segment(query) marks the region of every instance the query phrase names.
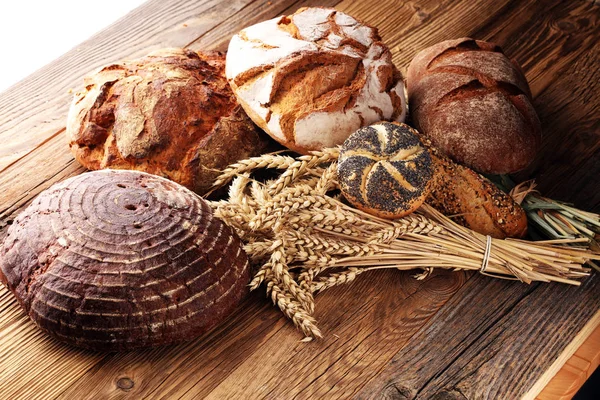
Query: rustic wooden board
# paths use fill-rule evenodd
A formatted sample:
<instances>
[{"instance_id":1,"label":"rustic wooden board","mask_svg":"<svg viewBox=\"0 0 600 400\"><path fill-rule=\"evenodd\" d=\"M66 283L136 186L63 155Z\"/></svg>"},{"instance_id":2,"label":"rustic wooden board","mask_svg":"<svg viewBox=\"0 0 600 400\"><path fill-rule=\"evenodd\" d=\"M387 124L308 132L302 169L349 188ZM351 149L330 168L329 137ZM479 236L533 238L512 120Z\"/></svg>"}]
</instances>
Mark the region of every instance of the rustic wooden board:
<instances>
[{"instance_id":1,"label":"rustic wooden board","mask_svg":"<svg viewBox=\"0 0 600 400\"><path fill-rule=\"evenodd\" d=\"M572 398L583 384L600 365L600 325L595 330L566 362L563 366L550 380L536 399L539 400L567 400Z\"/></svg>"},{"instance_id":2,"label":"rustic wooden board","mask_svg":"<svg viewBox=\"0 0 600 400\"><path fill-rule=\"evenodd\" d=\"M420 282L397 270L366 274L350 286L336 288L317 296L317 317L326 337L321 341L305 344L294 328L259 292L249 297L234 315L207 335L187 344L119 354L99 354L72 349L43 336L23 315L6 289L0 288L0 398L229 398L346 398L351 397L432 398L516 398L539 390L536 385L567 353L578 336L600 310L600 279L596 275L579 288L540 284L529 286L468 274L442 271ZM54 183L84 170L74 162L64 142L64 122L72 94L68 90L80 87L84 74L108 62L141 55L164 46L184 46L225 50L229 37L243 26L307 5L332 5L378 27L394 53L394 61L403 71L417 51L438 41L467 35L497 41L523 66L535 97L535 103L544 127L544 148L536 162L519 177L537 176L544 192L597 211L600 207L598 180L600 173L600 101L598 97L600 76L600 8L589 1L480 1L460 0L378 1L312 1L205 0L191 2L180 0L152 0L72 51L0 95L0 238L14 217L35 195Z\"/></svg>"}]
</instances>

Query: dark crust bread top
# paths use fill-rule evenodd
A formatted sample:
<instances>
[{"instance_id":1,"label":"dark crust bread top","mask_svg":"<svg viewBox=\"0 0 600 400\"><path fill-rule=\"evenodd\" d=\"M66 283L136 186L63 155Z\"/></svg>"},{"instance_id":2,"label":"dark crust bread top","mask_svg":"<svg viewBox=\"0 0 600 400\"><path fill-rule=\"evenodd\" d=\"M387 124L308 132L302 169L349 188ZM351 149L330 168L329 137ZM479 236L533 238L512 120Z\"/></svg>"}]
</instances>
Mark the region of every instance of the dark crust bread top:
<instances>
[{"instance_id":1,"label":"dark crust bread top","mask_svg":"<svg viewBox=\"0 0 600 400\"><path fill-rule=\"evenodd\" d=\"M412 210L415 203L421 204L428 191L429 183L433 175L432 158L420 141L416 132L405 124L383 122L359 129L346 140L341 148L338 167L338 174L342 190L348 199L363 209L374 209L385 215L393 216L408 210Z\"/></svg>"},{"instance_id":2,"label":"dark crust bread top","mask_svg":"<svg viewBox=\"0 0 600 400\"><path fill-rule=\"evenodd\" d=\"M505 55L500 47L492 43L466 38L441 42L417 54L409 66L407 80L412 119L417 129L432 140L433 144L455 160L480 172L489 173L509 173L525 168L535 157L541 143L541 126L531 102L531 93L525 77L519 66Z\"/></svg>"},{"instance_id":3,"label":"dark crust bread top","mask_svg":"<svg viewBox=\"0 0 600 400\"><path fill-rule=\"evenodd\" d=\"M240 159L258 154L263 148L266 135L261 135L236 100L224 76L225 56L217 52L198 52L182 49L162 49L142 58L108 65L85 79L85 89L75 95L68 117L67 135L72 152L80 163L90 169L116 168L121 169L135 169L166 177L200 193L207 191L220 169Z\"/></svg>"},{"instance_id":4,"label":"dark crust bread top","mask_svg":"<svg viewBox=\"0 0 600 400\"><path fill-rule=\"evenodd\" d=\"M40 194L28 208L16 218L0 251L0 279L14 294L25 311L37 325L58 339L74 345L95 350L112 351L164 344L191 339L211 328L231 312L245 294L249 278L248 260L238 236L227 225L215 218L207 203L182 186L162 178L140 172L104 170L82 174L55 185Z\"/></svg>"}]
</instances>

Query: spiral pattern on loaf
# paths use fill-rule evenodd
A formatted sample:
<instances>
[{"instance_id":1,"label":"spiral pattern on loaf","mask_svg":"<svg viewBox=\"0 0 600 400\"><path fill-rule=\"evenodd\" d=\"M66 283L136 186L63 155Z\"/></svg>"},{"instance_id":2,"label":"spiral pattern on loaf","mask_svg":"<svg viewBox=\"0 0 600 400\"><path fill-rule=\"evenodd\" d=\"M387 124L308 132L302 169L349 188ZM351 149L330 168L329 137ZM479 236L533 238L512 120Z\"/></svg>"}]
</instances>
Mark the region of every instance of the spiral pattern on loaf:
<instances>
[{"instance_id":1,"label":"spiral pattern on loaf","mask_svg":"<svg viewBox=\"0 0 600 400\"><path fill-rule=\"evenodd\" d=\"M377 216L388 218L399 218L412 212L422 204L429 192L429 186L434 172L430 154L420 141L416 132L406 124L382 122L358 130L347 139L341 148L337 172L341 189L345 197L356 207Z\"/></svg>"},{"instance_id":2,"label":"spiral pattern on loaf","mask_svg":"<svg viewBox=\"0 0 600 400\"><path fill-rule=\"evenodd\" d=\"M22 306L36 324L56 338L74 345L96 350L121 350L180 341L192 338L208 330L230 313L244 295L249 278L248 260L239 238L227 225L215 218L208 204L185 188L171 181L141 172L105 170L82 174L55 185L38 196L34 201L14 222L0 251L0 278L16 296Z\"/></svg>"}]
</instances>

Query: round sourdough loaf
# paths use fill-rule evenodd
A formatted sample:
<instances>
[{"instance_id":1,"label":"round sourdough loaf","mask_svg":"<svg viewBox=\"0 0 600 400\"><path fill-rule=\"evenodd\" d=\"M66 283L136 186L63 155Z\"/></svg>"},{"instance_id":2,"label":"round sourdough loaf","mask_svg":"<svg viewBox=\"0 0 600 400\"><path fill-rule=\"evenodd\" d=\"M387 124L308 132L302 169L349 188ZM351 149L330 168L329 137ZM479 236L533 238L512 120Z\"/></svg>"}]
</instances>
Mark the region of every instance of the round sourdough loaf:
<instances>
[{"instance_id":1,"label":"round sourdough loaf","mask_svg":"<svg viewBox=\"0 0 600 400\"><path fill-rule=\"evenodd\" d=\"M534 158L540 146L541 136L541 126L532 104L529 86L519 66L504 55L500 47L491 43L465 38L441 42L418 53L408 67L407 81L412 120L419 131L431 139L434 145L455 160L483 173L500 174L514 172L525 168Z\"/></svg>"},{"instance_id":2,"label":"round sourdough loaf","mask_svg":"<svg viewBox=\"0 0 600 400\"><path fill-rule=\"evenodd\" d=\"M433 176L434 168L430 154L420 141L416 132L405 124L382 122L358 130L345 141L341 148L337 170L342 193L355 207L374 215L385 218L399 218L413 212L423 203L429 192L429 187Z\"/></svg>"},{"instance_id":3,"label":"round sourdough loaf","mask_svg":"<svg viewBox=\"0 0 600 400\"><path fill-rule=\"evenodd\" d=\"M406 103L402 76L392 63L390 51L382 42L376 29L362 23L350 16L330 8L300 8L291 16L283 16L245 28L231 39L227 55L226 75L239 101L253 121L284 146L301 153L341 144L355 129L383 120L405 121Z\"/></svg>"},{"instance_id":4,"label":"round sourdough loaf","mask_svg":"<svg viewBox=\"0 0 600 400\"><path fill-rule=\"evenodd\" d=\"M82 174L55 185L40 194L27 209L16 218L0 250L0 279L14 294L25 311L38 326L55 338L73 345L93 350L118 351L140 347L160 345L192 339L216 325L232 312L246 292L250 276L247 257L240 240L232 229L214 217L207 203L187 189L169 180L137 171L104 170Z\"/></svg>"},{"instance_id":5,"label":"round sourdough loaf","mask_svg":"<svg viewBox=\"0 0 600 400\"><path fill-rule=\"evenodd\" d=\"M237 102L224 76L225 56L216 52L197 52L181 49L163 49L140 59L111 64L85 78L85 89L75 95L68 117L67 132L70 147L76 159L85 167L92 170L108 168L140 170L169 178L201 194L209 189L219 170L238 160L260 154L271 140L254 125Z\"/></svg>"}]
</instances>

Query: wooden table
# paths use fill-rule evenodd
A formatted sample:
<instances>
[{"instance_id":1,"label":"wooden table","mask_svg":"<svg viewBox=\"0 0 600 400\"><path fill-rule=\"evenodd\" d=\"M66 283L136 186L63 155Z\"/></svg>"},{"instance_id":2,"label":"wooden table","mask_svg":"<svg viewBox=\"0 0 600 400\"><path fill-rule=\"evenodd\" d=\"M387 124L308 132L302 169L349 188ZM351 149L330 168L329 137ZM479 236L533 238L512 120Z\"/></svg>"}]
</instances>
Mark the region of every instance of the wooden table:
<instances>
[{"instance_id":1,"label":"wooden table","mask_svg":"<svg viewBox=\"0 0 600 400\"><path fill-rule=\"evenodd\" d=\"M119 354L99 354L77 350L48 339L29 322L5 288L0 289L0 398L28 398L219 398L410 398L461 399L534 397L600 323L600 275L594 275L578 287L556 284L521 284L457 272L442 271L421 282L398 270L366 274L351 285L330 290L317 297L317 318L326 338L310 343L300 343L301 335L264 297L264 292L251 294L234 316L202 338L181 345ZM16 215L37 194L54 183L83 171L70 155L64 139L64 124L73 89L80 88L84 74L108 62L143 55L156 48L184 45L193 49L224 49L231 35L245 26L308 5L331 5L376 26L394 53L394 61L403 71L417 51L440 40L465 36L496 41L524 67L545 132L542 154L519 179L535 175L544 194L574 202L581 208L600 211L600 135L600 7L593 1L490 1L456 0L370 1L152 0L73 50L0 95L0 227L3 233ZM571 359L571 372L579 368L585 376L598 363L599 346L597 333L585 344L587 366ZM578 386L562 371L549 387L574 391ZM544 392L540 398L558 398L566 393Z\"/></svg>"}]
</instances>

